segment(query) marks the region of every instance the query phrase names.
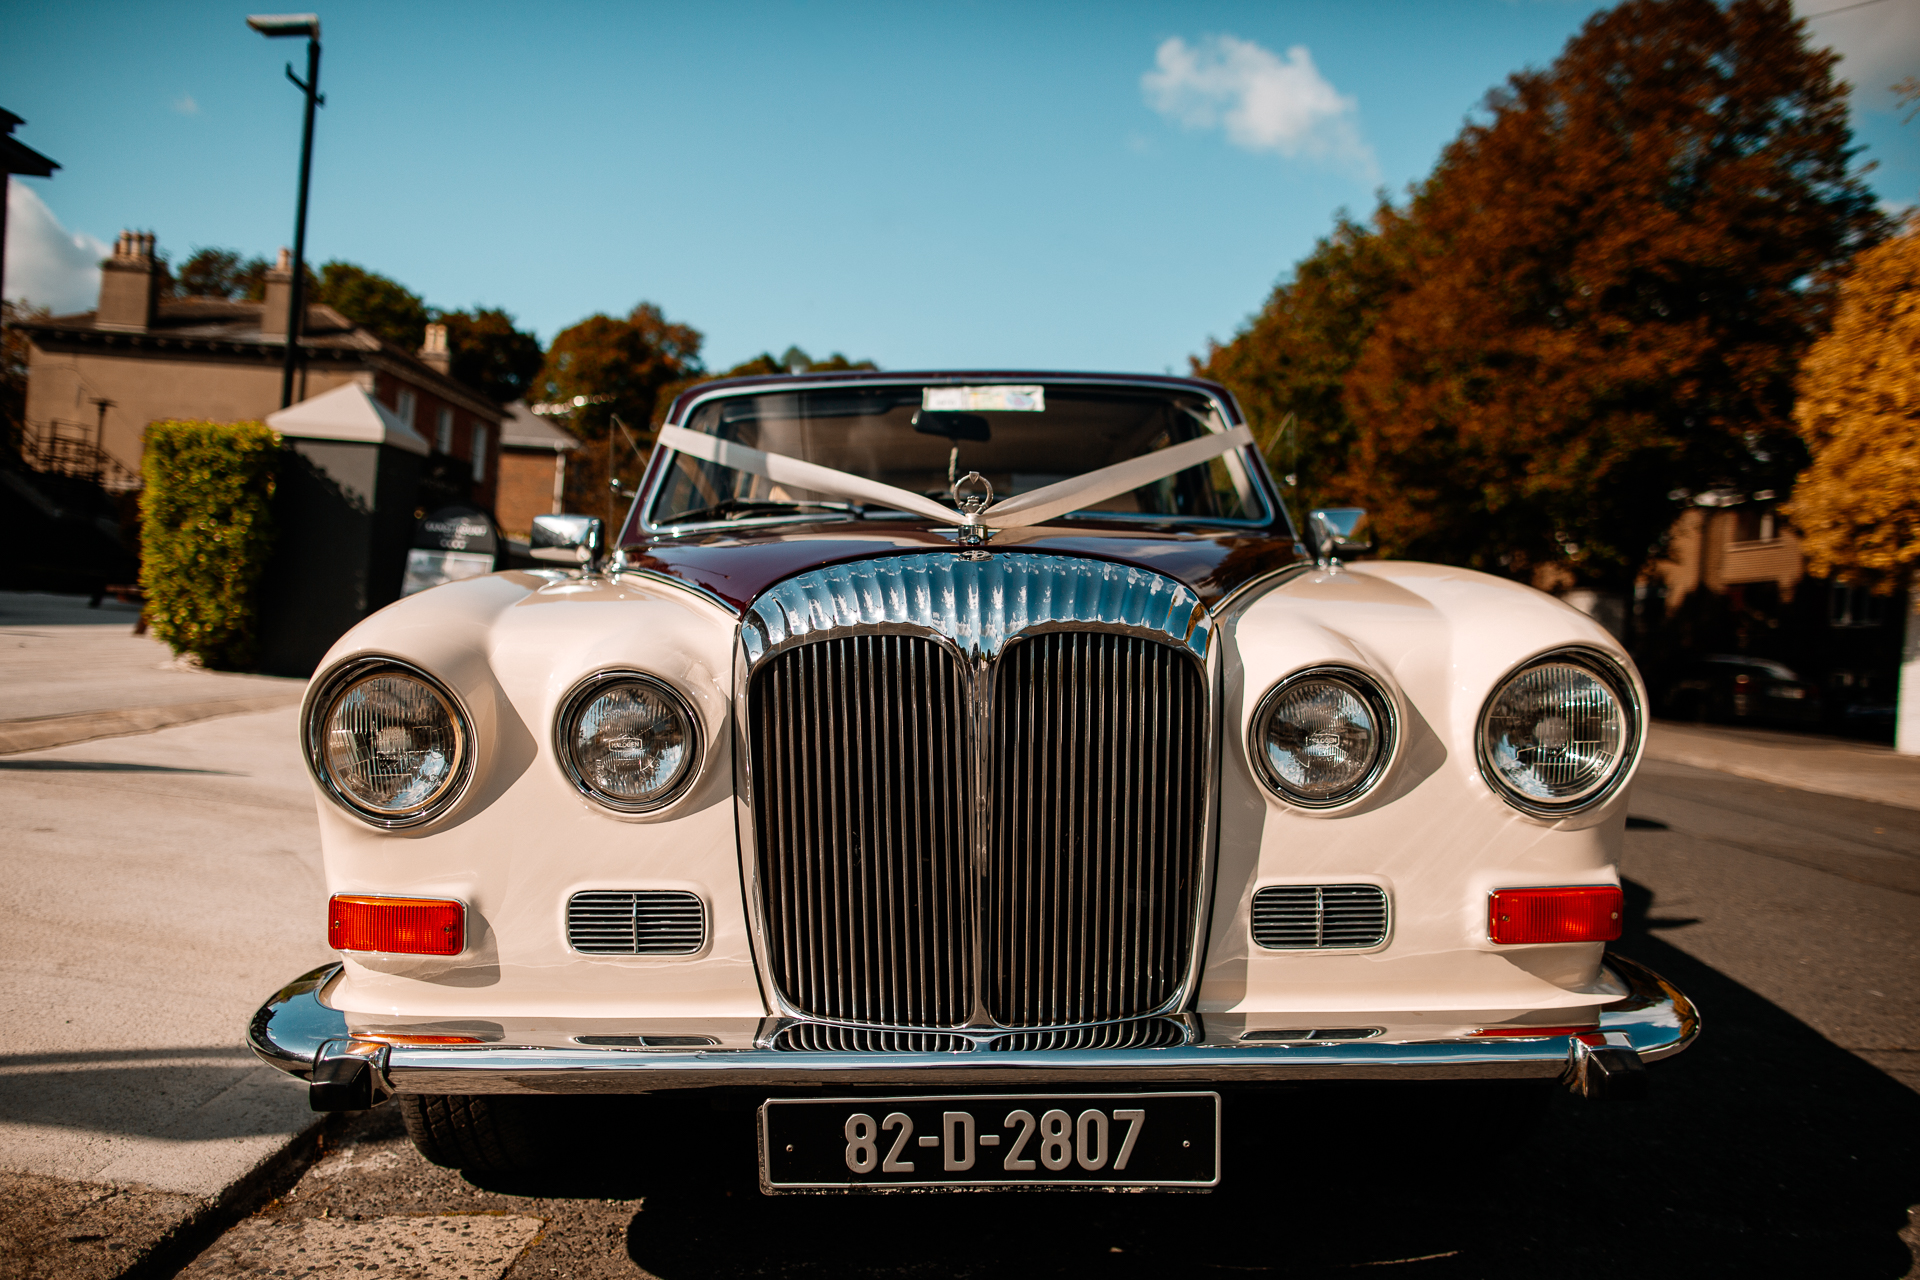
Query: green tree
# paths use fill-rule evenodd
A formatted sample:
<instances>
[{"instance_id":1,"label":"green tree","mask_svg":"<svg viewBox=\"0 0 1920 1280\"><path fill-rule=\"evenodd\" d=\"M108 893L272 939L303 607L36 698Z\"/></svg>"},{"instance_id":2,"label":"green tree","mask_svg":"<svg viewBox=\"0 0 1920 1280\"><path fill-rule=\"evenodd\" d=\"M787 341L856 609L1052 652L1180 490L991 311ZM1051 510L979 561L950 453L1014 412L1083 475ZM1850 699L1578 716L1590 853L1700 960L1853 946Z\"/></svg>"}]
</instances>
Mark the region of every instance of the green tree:
<instances>
[{"instance_id":1,"label":"green tree","mask_svg":"<svg viewBox=\"0 0 1920 1280\"><path fill-rule=\"evenodd\" d=\"M411 353L421 346L430 314L422 298L391 278L345 261L333 260L323 264L307 296L311 303L328 305L349 320L366 328L382 339Z\"/></svg>"},{"instance_id":2,"label":"green tree","mask_svg":"<svg viewBox=\"0 0 1920 1280\"><path fill-rule=\"evenodd\" d=\"M264 298L265 278L270 264L262 257L243 259L240 253L227 249L204 247L196 250L179 269L174 282L176 294L181 296L257 301Z\"/></svg>"},{"instance_id":3,"label":"green tree","mask_svg":"<svg viewBox=\"0 0 1920 1280\"><path fill-rule=\"evenodd\" d=\"M436 319L447 326L452 376L502 405L528 396L543 366L544 354L535 335L516 329L513 317L502 309L477 307L470 311L436 312Z\"/></svg>"}]
</instances>

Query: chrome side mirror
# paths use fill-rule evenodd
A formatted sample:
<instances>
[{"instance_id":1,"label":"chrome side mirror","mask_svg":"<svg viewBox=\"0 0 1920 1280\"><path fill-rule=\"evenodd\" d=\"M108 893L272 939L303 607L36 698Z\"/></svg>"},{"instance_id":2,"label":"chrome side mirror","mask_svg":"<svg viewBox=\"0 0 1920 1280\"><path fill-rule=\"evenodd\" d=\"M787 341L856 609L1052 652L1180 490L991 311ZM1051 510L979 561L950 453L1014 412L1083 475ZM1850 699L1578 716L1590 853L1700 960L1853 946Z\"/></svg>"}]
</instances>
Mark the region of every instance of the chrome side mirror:
<instances>
[{"instance_id":1,"label":"chrome side mirror","mask_svg":"<svg viewBox=\"0 0 1920 1280\"><path fill-rule=\"evenodd\" d=\"M1337 567L1341 557L1360 554L1371 550L1373 544L1367 525L1367 511L1357 508L1334 508L1311 511L1308 518L1308 533L1318 562L1324 567Z\"/></svg>"},{"instance_id":2,"label":"chrome side mirror","mask_svg":"<svg viewBox=\"0 0 1920 1280\"><path fill-rule=\"evenodd\" d=\"M536 515L533 519L529 543L531 556L536 559L554 562L580 565L591 571L599 559L604 546L604 522L601 518L577 514Z\"/></svg>"}]
</instances>

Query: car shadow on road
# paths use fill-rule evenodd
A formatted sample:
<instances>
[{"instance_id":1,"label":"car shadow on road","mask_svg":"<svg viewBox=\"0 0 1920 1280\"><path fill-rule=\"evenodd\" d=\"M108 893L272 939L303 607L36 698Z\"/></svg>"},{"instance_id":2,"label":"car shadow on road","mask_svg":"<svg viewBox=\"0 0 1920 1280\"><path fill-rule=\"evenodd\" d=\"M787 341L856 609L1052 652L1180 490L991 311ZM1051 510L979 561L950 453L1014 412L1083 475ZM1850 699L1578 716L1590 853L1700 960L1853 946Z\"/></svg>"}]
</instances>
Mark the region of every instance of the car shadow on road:
<instances>
[{"instance_id":1,"label":"car shadow on road","mask_svg":"<svg viewBox=\"0 0 1920 1280\"><path fill-rule=\"evenodd\" d=\"M646 1104L593 1138L626 1174L587 1172L482 1184L524 1195L645 1196L626 1239L631 1260L661 1280L791 1277L1158 1276L1199 1272L1328 1275L1389 1265L1440 1277L1794 1274L1901 1277L1915 1265L1901 1234L1920 1195L1920 1096L1732 980L1664 942L1650 892L1628 884L1630 927L1618 948L1671 979L1703 1009L1706 1032L1687 1054L1650 1067L1651 1096L1639 1102L1587 1103L1554 1090L1543 1122L1531 1129L1507 1097L1442 1085L1348 1086L1227 1095L1223 1187L1209 1195L983 1194L936 1196L762 1196L755 1183L753 1102Z\"/></svg>"}]
</instances>

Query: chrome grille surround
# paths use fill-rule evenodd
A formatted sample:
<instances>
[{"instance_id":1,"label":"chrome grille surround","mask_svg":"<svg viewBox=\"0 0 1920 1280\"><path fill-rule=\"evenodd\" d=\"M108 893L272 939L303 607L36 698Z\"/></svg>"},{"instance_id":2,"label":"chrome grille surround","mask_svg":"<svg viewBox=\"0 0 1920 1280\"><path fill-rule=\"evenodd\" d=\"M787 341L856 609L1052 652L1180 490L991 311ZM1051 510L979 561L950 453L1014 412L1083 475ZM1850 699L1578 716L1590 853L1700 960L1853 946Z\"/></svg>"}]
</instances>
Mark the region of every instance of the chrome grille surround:
<instances>
[{"instance_id":1,"label":"chrome grille surround","mask_svg":"<svg viewBox=\"0 0 1920 1280\"><path fill-rule=\"evenodd\" d=\"M577 892L568 899L566 918L568 946L577 953L603 955L684 955L697 953L705 946L706 920L704 905L695 893L677 890L601 890Z\"/></svg>"},{"instance_id":2,"label":"chrome grille surround","mask_svg":"<svg viewBox=\"0 0 1920 1280\"><path fill-rule=\"evenodd\" d=\"M1257 891L1252 899L1251 930L1255 941L1261 948L1276 950L1368 949L1385 944L1390 928L1390 900L1385 888L1370 884L1320 885L1270 885Z\"/></svg>"},{"instance_id":3,"label":"chrome grille surround","mask_svg":"<svg viewBox=\"0 0 1920 1280\"><path fill-rule=\"evenodd\" d=\"M1183 1008L1197 982L1213 875L1218 666L1213 620L1195 593L1176 580L1134 567L1072 556L958 550L882 557L816 569L773 585L744 611L736 649L735 724L743 866L754 946L767 1000L780 1016L813 1022L902 1031L984 1031L1131 1022ZM1073 635L1128 638L1157 645L1190 682L1185 694L1195 748L1189 802L1191 870L1176 920L1160 922L1178 935L1177 962L1146 1007L1055 1000L1048 1021L1036 1024L1018 1009L990 1008L994 958L989 941L998 742L996 699L1007 649L1051 634L1070 647ZM951 904L966 928L947 938L951 1008L936 1000L925 1017L913 1001L896 1001L890 1014L857 991L831 1011L807 1007L781 984L781 964L798 936L789 924L771 919L774 884L766 883L756 813L763 787L783 785L777 768L756 758L756 677L785 653L817 645L827 666L853 643L914 656L933 688L951 678L962 763L957 797L967 818L953 858ZM841 732L899 731L901 716L886 724L871 707L866 720L844 722ZM910 969L881 971L898 986L920 981ZM828 922L848 942L866 936L835 918ZM922 645L877 644L878 636L918 640ZM771 791L766 798L769 821L777 804ZM1116 950L1122 966L1133 961L1130 952ZM833 786L854 781L822 774ZM939 672L931 664L933 650L942 654Z\"/></svg>"}]
</instances>

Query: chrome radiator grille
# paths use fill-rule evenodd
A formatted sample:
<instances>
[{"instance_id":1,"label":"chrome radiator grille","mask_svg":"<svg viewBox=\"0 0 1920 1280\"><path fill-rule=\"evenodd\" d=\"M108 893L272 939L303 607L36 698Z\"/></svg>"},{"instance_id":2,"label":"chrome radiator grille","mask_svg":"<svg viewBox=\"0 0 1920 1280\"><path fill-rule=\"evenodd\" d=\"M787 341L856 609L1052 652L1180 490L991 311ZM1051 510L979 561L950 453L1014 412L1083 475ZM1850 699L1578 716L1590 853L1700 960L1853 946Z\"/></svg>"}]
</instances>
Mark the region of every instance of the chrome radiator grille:
<instances>
[{"instance_id":1,"label":"chrome radiator grille","mask_svg":"<svg viewBox=\"0 0 1920 1280\"><path fill-rule=\"evenodd\" d=\"M1192 957L1206 826L1205 681L1189 652L1132 634L1078 630L1045 632L1010 643L998 662L971 671L948 647L917 636L868 634L822 638L774 652L751 673L747 703L757 886L772 978L790 1008L814 1017L888 1027L1052 1027L1127 1018L1157 1011L1180 992ZM989 804L976 808L975 776L988 790Z\"/></svg>"},{"instance_id":2,"label":"chrome radiator grille","mask_svg":"<svg viewBox=\"0 0 1920 1280\"><path fill-rule=\"evenodd\" d=\"M1252 933L1261 947L1276 949L1362 948L1376 946L1385 940L1388 924L1388 899L1384 890L1375 885L1273 885L1255 892L1252 909Z\"/></svg>"},{"instance_id":3,"label":"chrome radiator grille","mask_svg":"<svg viewBox=\"0 0 1920 1280\"><path fill-rule=\"evenodd\" d=\"M1180 987L1189 958L1204 802L1204 694L1196 665L1165 644L1113 633L1056 631L1011 645L1000 665L995 692L990 882L985 905L988 1011L1001 1026L1042 1026L1096 1022L1145 1014L1163 1005Z\"/></svg>"},{"instance_id":4,"label":"chrome radiator grille","mask_svg":"<svg viewBox=\"0 0 1920 1280\"><path fill-rule=\"evenodd\" d=\"M664 890L585 891L572 895L567 904L568 945L575 951L591 954L689 954L699 951L705 939L704 909L699 897L691 892Z\"/></svg>"},{"instance_id":5,"label":"chrome radiator grille","mask_svg":"<svg viewBox=\"0 0 1920 1280\"><path fill-rule=\"evenodd\" d=\"M862 635L808 644L783 652L756 671L750 699L758 873L775 982L794 1007L823 1018L898 1025L953 1026L966 1021L972 1001L973 967L965 906L970 859L967 703L959 662L938 644L918 637Z\"/></svg>"}]
</instances>

